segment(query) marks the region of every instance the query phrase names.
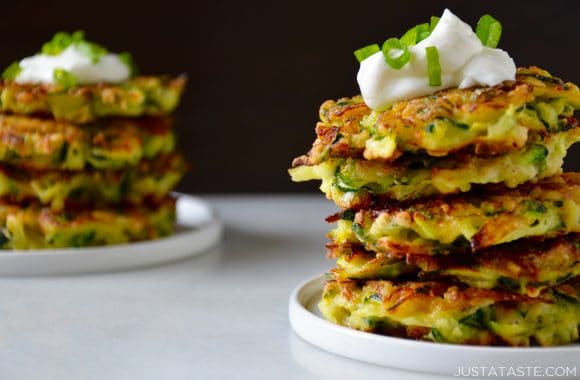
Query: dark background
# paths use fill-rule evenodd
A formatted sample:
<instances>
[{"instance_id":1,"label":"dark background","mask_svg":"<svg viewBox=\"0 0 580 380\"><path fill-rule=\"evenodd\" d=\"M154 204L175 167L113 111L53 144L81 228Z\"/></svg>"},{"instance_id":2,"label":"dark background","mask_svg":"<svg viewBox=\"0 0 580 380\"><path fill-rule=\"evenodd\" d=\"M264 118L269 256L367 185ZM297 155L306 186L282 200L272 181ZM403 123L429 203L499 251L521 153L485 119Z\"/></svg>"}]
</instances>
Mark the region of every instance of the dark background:
<instances>
[{"instance_id":1,"label":"dark background","mask_svg":"<svg viewBox=\"0 0 580 380\"><path fill-rule=\"evenodd\" d=\"M313 140L318 107L325 99L355 95L358 91L355 75L359 67L351 52L355 49L402 33L416 24L427 21L431 15L440 16L446 6L473 27L481 15L489 12L503 23L504 31L500 46L511 54L518 66L537 65L566 80L580 83L578 43L580 35L578 24L580 1L491 1L348 1L237 2L231 1L189 2L163 1L148 2L100 0L92 2L76 1L49 1L3 2L0 14L0 66L5 67L11 62L34 53L57 31L83 29L89 38L116 52L126 50L132 52L142 73L153 74L186 72L189 76L188 88L178 113L177 130L181 147L194 167L179 189L189 192L293 192L314 190L316 183L292 184L286 172L292 158L307 151ZM567 170L580 170L580 147L568 156Z\"/></svg>"}]
</instances>

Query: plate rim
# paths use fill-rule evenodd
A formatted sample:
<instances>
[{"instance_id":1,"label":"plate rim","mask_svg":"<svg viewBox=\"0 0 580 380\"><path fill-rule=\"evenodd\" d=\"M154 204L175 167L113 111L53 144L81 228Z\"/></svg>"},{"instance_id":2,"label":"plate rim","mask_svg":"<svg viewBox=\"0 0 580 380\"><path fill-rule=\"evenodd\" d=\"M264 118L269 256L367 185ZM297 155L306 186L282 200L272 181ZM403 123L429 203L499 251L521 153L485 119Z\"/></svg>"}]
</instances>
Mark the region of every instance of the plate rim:
<instances>
[{"instance_id":1,"label":"plate rim","mask_svg":"<svg viewBox=\"0 0 580 380\"><path fill-rule=\"evenodd\" d=\"M490 354L516 356L520 357L528 355L548 355L556 357L563 354L567 355L572 354L580 355L580 344L549 347L526 347L484 346L443 343L420 341L365 332L338 325L326 320L311 310L308 305L313 299L312 295L305 299L314 290L318 294L313 297L320 297L325 279L325 275L318 275L300 282L293 290L289 299L288 311L290 324L295 333L308 342L319 348L337 355L385 367L442 375L450 375L448 371L443 372L439 370L429 371L401 366L396 363L389 365L376 360L366 359L359 356L346 353L338 349L326 347L318 342L306 329L304 325L316 326L322 330L337 336L342 336L377 345L389 345L410 350L444 351L449 355L463 354L462 356L475 354L484 356Z\"/></svg>"}]
</instances>

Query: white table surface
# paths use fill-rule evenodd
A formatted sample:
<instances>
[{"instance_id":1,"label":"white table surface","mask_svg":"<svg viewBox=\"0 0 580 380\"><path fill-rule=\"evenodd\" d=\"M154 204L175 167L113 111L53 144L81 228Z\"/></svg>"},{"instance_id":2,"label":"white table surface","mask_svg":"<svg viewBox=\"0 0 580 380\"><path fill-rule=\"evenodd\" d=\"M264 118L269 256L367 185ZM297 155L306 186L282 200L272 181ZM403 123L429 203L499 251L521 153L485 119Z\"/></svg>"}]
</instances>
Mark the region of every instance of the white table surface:
<instances>
[{"instance_id":1,"label":"white table surface","mask_svg":"<svg viewBox=\"0 0 580 380\"><path fill-rule=\"evenodd\" d=\"M331 227L322 220L336 209L322 195L294 196L267 196L219 196L205 197L218 211L226 225L225 238L221 246L206 254L184 261L142 270L92 275L56 277L0 278L0 379L139 379L305 379L312 378L345 379L427 379L425 375L386 369L343 358L321 351L297 337L290 329L287 313L288 298L293 288L301 281L327 271L333 264L324 257L325 235Z\"/></svg>"}]
</instances>

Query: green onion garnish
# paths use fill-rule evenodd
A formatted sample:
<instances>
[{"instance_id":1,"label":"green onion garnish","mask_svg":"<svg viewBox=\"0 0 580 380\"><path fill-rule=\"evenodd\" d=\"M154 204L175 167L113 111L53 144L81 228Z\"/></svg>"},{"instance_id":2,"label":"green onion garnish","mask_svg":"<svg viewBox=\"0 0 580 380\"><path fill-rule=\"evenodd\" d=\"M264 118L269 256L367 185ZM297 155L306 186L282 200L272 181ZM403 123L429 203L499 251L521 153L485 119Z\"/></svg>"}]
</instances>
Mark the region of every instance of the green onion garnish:
<instances>
[{"instance_id":1,"label":"green onion garnish","mask_svg":"<svg viewBox=\"0 0 580 380\"><path fill-rule=\"evenodd\" d=\"M48 55L58 55L69 46L73 43L72 37L69 33L63 32L57 32L49 42L44 43L41 49L41 53Z\"/></svg>"},{"instance_id":2,"label":"green onion garnish","mask_svg":"<svg viewBox=\"0 0 580 380\"><path fill-rule=\"evenodd\" d=\"M441 66L440 66L438 50L435 46L425 47L426 52L428 71L429 85L433 87L440 86L442 81L441 78Z\"/></svg>"},{"instance_id":3,"label":"green onion garnish","mask_svg":"<svg viewBox=\"0 0 580 380\"><path fill-rule=\"evenodd\" d=\"M41 53L48 55L59 55L64 50L68 48L69 46L74 45L80 50L82 54L88 57L95 64L104 55L108 53L107 49L102 46L92 42L87 41L83 31L76 31L71 34L64 32L59 32L55 34L51 41L50 41L42 45Z\"/></svg>"},{"instance_id":4,"label":"green onion garnish","mask_svg":"<svg viewBox=\"0 0 580 380\"><path fill-rule=\"evenodd\" d=\"M92 63L97 63L102 56L109 52L105 48L97 44L83 40L76 43L76 47L78 48L81 53L90 59Z\"/></svg>"},{"instance_id":5,"label":"green onion garnish","mask_svg":"<svg viewBox=\"0 0 580 380\"><path fill-rule=\"evenodd\" d=\"M427 38L435 27L439 21L439 17L432 16L430 23L425 23L417 25L409 30L402 36L400 40L408 46L412 46Z\"/></svg>"},{"instance_id":6,"label":"green onion garnish","mask_svg":"<svg viewBox=\"0 0 580 380\"><path fill-rule=\"evenodd\" d=\"M382 48L383 55L385 60L390 67L397 70L402 68L404 66L409 62L411 58L410 53L406 44L401 41L397 38L390 38L383 43ZM396 50L402 51L401 53L395 56L391 55L391 51Z\"/></svg>"},{"instance_id":7,"label":"green onion garnish","mask_svg":"<svg viewBox=\"0 0 580 380\"><path fill-rule=\"evenodd\" d=\"M438 23L440 19L439 17L435 16L431 16L430 20L429 31L432 32L434 30Z\"/></svg>"},{"instance_id":8,"label":"green onion garnish","mask_svg":"<svg viewBox=\"0 0 580 380\"><path fill-rule=\"evenodd\" d=\"M416 44L417 36L417 27L415 26L407 31L400 39L401 42L408 46L411 46Z\"/></svg>"},{"instance_id":9,"label":"green onion garnish","mask_svg":"<svg viewBox=\"0 0 580 380\"><path fill-rule=\"evenodd\" d=\"M14 80L22 70L20 66L18 61L16 61L9 65L2 73L2 79L7 80Z\"/></svg>"},{"instance_id":10,"label":"green onion garnish","mask_svg":"<svg viewBox=\"0 0 580 380\"><path fill-rule=\"evenodd\" d=\"M78 31L73 32L71 36L73 43L76 42L84 41L85 39L85 35L84 31L80 30L76 30Z\"/></svg>"},{"instance_id":11,"label":"green onion garnish","mask_svg":"<svg viewBox=\"0 0 580 380\"><path fill-rule=\"evenodd\" d=\"M500 22L496 19L490 15L486 14L480 18L477 24L476 30L476 34L481 41L483 45L492 48L496 48L500 40L502 32L502 26Z\"/></svg>"},{"instance_id":12,"label":"green onion garnish","mask_svg":"<svg viewBox=\"0 0 580 380\"><path fill-rule=\"evenodd\" d=\"M354 54L359 63L363 61L370 56L380 51L378 44L373 44L366 46L355 51L354 50Z\"/></svg>"},{"instance_id":13,"label":"green onion garnish","mask_svg":"<svg viewBox=\"0 0 580 380\"><path fill-rule=\"evenodd\" d=\"M139 71L137 66L132 56L129 52L123 52L118 55L120 60L126 65L127 65L130 71L130 76L132 77L138 74ZM378 46L377 44L377 48L378 50Z\"/></svg>"},{"instance_id":14,"label":"green onion garnish","mask_svg":"<svg viewBox=\"0 0 580 380\"><path fill-rule=\"evenodd\" d=\"M416 36L416 40L415 42L417 43L423 40L429 36L430 34L430 26L428 23L424 23L416 26L417 30Z\"/></svg>"},{"instance_id":15,"label":"green onion garnish","mask_svg":"<svg viewBox=\"0 0 580 380\"><path fill-rule=\"evenodd\" d=\"M68 88L75 87L77 83L77 80L75 76L66 70L62 69L55 69L53 73L53 78L55 82L59 85L63 86L64 88Z\"/></svg>"}]
</instances>

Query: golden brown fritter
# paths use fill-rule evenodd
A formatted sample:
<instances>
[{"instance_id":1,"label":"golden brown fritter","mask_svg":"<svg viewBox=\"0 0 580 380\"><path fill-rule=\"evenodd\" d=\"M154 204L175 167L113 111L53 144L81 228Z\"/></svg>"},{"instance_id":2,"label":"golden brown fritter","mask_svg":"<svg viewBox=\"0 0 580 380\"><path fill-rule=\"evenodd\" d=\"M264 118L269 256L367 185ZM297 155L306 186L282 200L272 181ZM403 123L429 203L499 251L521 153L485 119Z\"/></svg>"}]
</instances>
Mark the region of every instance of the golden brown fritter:
<instances>
[{"instance_id":1,"label":"golden brown fritter","mask_svg":"<svg viewBox=\"0 0 580 380\"><path fill-rule=\"evenodd\" d=\"M60 211L68 204L86 203L97 204L109 204L126 203L139 204L146 200L157 200L161 199L174 189L185 173L187 166L182 156L178 152L160 156L152 160L142 160L135 166L117 170L98 170L90 169L82 171L40 170L17 168L0 164L0 198L16 202L35 200L44 205L49 205L53 211Z\"/></svg>"},{"instance_id":2,"label":"golden brown fritter","mask_svg":"<svg viewBox=\"0 0 580 380\"><path fill-rule=\"evenodd\" d=\"M171 118L131 118L109 119L81 126L65 122L21 116L0 115L0 162L27 168L78 170L88 167L100 169L117 169L138 164L141 159L153 158L160 154L172 152L175 146L175 137L171 129L172 122Z\"/></svg>"},{"instance_id":3,"label":"golden brown fritter","mask_svg":"<svg viewBox=\"0 0 580 380\"><path fill-rule=\"evenodd\" d=\"M416 278L422 280L446 280L463 283L471 287L488 289L499 288L534 297L545 288L557 285L569 279L580 275L580 234L572 234L562 237L543 241L539 240L526 239L485 249L475 253L456 252L450 255L440 255L410 254L403 258L386 254L380 254L368 251L358 244L328 244L329 256L337 258L337 265L332 271L337 279L383 279Z\"/></svg>"},{"instance_id":4,"label":"golden brown fritter","mask_svg":"<svg viewBox=\"0 0 580 380\"><path fill-rule=\"evenodd\" d=\"M0 248L7 249L30 249L76 247L120 244L135 241L155 239L171 234L175 223L175 200L168 196L156 203L139 205L122 205L114 207L92 207L70 208L57 212L33 202L17 204L0 201Z\"/></svg>"},{"instance_id":5,"label":"golden brown fritter","mask_svg":"<svg viewBox=\"0 0 580 380\"><path fill-rule=\"evenodd\" d=\"M523 149L492 157L480 157L467 154L456 154L441 158L435 158L423 156L406 156L392 163L351 158L341 159L329 159L319 165L311 166L303 165L290 169L293 181L322 180L321 190L341 208L366 208L389 201L402 201L440 195L467 192L477 185L503 183L508 187L513 188L526 182L560 174L564 158L570 145L580 140L580 128L575 124L574 127L566 131L552 134L544 139L528 143Z\"/></svg>"},{"instance_id":6,"label":"golden brown fritter","mask_svg":"<svg viewBox=\"0 0 580 380\"><path fill-rule=\"evenodd\" d=\"M580 92L577 86L563 81L536 67L518 69L516 81L508 81L493 87L477 87L465 89L452 88L440 91L434 94L397 102L385 111L375 112L367 107L360 96L324 102L320 110L320 121L316 126L317 139L308 155L298 158L296 163L314 165L319 164L329 158L355 157L376 160L393 161L405 153L423 153L438 157L466 149L476 155L493 155L521 149L532 137L548 135L566 128L567 120L580 105Z\"/></svg>"},{"instance_id":7,"label":"golden brown fritter","mask_svg":"<svg viewBox=\"0 0 580 380\"><path fill-rule=\"evenodd\" d=\"M432 199L405 204L390 203L378 208L342 213L338 227L329 234L336 243L361 243L369 250L376 252L402 256L409 254L447 254L454 251L469 250L478 250L488 247L530 237L538 237L549 238L580 231L580 173L566 173L561 176L552 177L535 184L524 185L512 190L499 186L495 188L487 187L478 192Z\"/></svg>"},{"instance_id":8,"label":"golden brown fritter","mask_svg":"<svg viewBox=\"0 0 580 380\"><path fill-rule=\"evenodd\" d=\"M437 342L484 345L534 346L550 346L574 343L579 340L580 312L580 283L576 280L544 291L537 297L533 298L502 290L490 290L466 287L445 282L395 282L382 280L361 282L351 281L327 281L319 307L325 318L337 324L360 330Z\"/></svg>"},{"instance_id":9,"label":"golden brown fritter","mask_svg":"<svg viewBox=\"0 0 580 380\"><path fill-rule=\"evenodd\" d=\"M117 117L164 116L170 113L177 107L186 83L186 76L170 77L165 76L135 77L118 84L103 83L66 88L55 84L19 84L13 81L0 81L0 112L27 115L42 115L49 116L61 121L66 121L74 123L85 123L94 121L101 118Z\"/></svg>"}]
</instances>

